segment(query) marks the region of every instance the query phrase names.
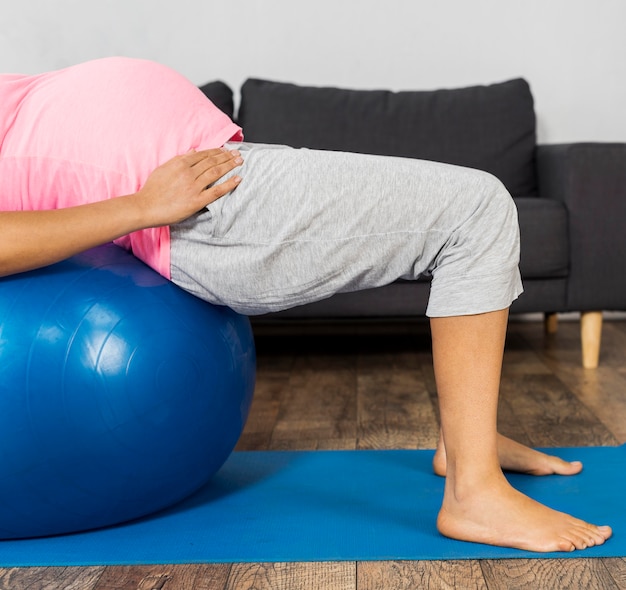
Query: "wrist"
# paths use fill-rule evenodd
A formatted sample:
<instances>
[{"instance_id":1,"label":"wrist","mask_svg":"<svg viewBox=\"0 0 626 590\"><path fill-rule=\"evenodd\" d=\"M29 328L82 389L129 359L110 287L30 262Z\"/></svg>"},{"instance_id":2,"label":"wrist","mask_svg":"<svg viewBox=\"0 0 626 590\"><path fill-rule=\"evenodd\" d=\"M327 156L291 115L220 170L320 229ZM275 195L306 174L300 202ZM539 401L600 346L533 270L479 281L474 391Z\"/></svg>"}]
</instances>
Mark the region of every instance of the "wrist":
<instances>
[{"instance_id":1,"label":"wrist","mask_svg":"<svg viewBox=\"0 0 626 590\"><path fill-rule=\"evenodd\" d=\"M126 229L125 233L129 233L158 225L157 221L152 218L152 209L149 205L149 200L140 189L138 192L114 198L109 201L114 205L118 212L120 226Z\"/></svg>"}]
</instances>

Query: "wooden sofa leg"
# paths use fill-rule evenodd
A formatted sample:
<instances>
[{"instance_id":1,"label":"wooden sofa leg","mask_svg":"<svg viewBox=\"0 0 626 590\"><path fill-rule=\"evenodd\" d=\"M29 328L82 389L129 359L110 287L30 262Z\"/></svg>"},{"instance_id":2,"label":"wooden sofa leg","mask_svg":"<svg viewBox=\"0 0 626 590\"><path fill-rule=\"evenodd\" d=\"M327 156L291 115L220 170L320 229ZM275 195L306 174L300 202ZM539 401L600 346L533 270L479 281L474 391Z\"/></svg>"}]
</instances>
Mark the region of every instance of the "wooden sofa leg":
<instances>
[{"instance_id":1,"label":"wooden sofa leg","mask_svg":"<svg viewBox=\"0 0 626 590\"><path fill-rule=\"evenodd\" d=\"M581 312L581 338L583 367L591 369L598 367L600 349L602 326L603 317L600 311Z\"/></svg>"},{"instance_id":2,"label":"wooden sofa leg","mask_svg":"<svg viewBox=\"0 0 626 590\"><path fill-rule=\"evenodd\" d=\"M545 313L544 318L544 329L546 334L556 334L558 327L558 317L557 313Z\"/></svg>"}]
</instances>

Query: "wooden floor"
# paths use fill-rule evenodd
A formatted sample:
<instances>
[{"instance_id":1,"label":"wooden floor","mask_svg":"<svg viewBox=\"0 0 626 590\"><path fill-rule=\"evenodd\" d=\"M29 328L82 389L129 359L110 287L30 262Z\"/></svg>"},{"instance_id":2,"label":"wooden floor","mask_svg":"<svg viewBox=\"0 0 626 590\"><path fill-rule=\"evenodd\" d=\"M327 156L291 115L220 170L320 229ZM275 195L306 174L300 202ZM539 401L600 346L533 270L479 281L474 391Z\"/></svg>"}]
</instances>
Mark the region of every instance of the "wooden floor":
<instances>
[{"instance_id":1,"label":"wooden floor","mask_svg":"<svg viewBox=\"0 0 626 590\"><path fill-rule=\"evenodd\" d=\"M250 418L239 445L239 450L434 448L438 434L437 412L427 323L349 327L331 333L307 328L305 337L282 333L276 335L264 327L257 327L258 385ZM558 560L540 559L431 562L355 562L64 568L0 569L0 590L73 590L154 589L181 590L244 589L386 590L423 588L494 589L599 589L626 588L626 559L593 559L583 558ZM538 446L616 445L626 442L626 320L605 322L600 369L581 369L577 322L561 322L557 335L545 337L540 323L512 321L509 330L503 373L499 430L527 444Z\"/></svg>"}]
</instances>

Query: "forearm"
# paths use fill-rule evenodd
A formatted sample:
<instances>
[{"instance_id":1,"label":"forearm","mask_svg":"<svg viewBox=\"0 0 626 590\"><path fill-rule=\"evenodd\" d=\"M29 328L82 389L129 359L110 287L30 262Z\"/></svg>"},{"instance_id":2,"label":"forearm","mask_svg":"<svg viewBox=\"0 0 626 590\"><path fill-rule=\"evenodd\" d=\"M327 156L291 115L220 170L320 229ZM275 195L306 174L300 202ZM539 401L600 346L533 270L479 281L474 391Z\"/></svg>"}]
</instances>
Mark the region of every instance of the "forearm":
<instances>
[{"instance_id":1,"label":"forearm","mask_svg":"<svg viewBox=\"0 0 626 590\"><path fill-rule=\"evenodd\" d=\"M132 195L116 198L96 203L58 210L38 211L0 212L0 277L29 270L57 262L92 247L109 242L121 236L146 227L142 219L141 210Z\"/></svg>"},{"instance_id":2,"label":"forearm","mask_svg":"<svg viewBox=\"0 0 626 590\"><path fill-rule=\"evenodd\" d=\"M0 277L48 265L88 249L141 229L178 223L234 189L240 180L240 176L233 176L218 184L214 183L243 162L238 151L215 149L192 153L173 158L155 170L138 193L80 206L56 210L34 211L0 212Z\"/></svg>"}]
</instances>

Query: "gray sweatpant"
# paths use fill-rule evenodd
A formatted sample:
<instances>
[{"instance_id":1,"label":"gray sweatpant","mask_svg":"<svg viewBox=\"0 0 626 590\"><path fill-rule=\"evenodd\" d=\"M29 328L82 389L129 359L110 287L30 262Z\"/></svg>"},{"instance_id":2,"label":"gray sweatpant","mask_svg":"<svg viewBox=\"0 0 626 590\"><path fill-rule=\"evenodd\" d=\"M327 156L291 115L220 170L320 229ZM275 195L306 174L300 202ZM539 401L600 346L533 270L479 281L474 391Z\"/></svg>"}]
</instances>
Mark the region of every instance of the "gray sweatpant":
<instances>
[{"instance_id":1,"label":"gray sweatpant","mask_svg":"<svg viewBox=\"0 0 626 590\"><path fill-rule=\"evenodd\" d=\"M228 306L243 314L254 315L288 308L328 297L334 294L385 285L399 278L414 279L427 272L433 276L427 314L431 317L474 314L506 308L522 291L519 270L519 240L516 207L503 185L495 177L480 171L426 161L242 143L227 146L241 150L244 164L233 172L244 178L238 188L184 222L171 227L171 278L179 286L212 303Z\"/></svg>"}]
</instances>

